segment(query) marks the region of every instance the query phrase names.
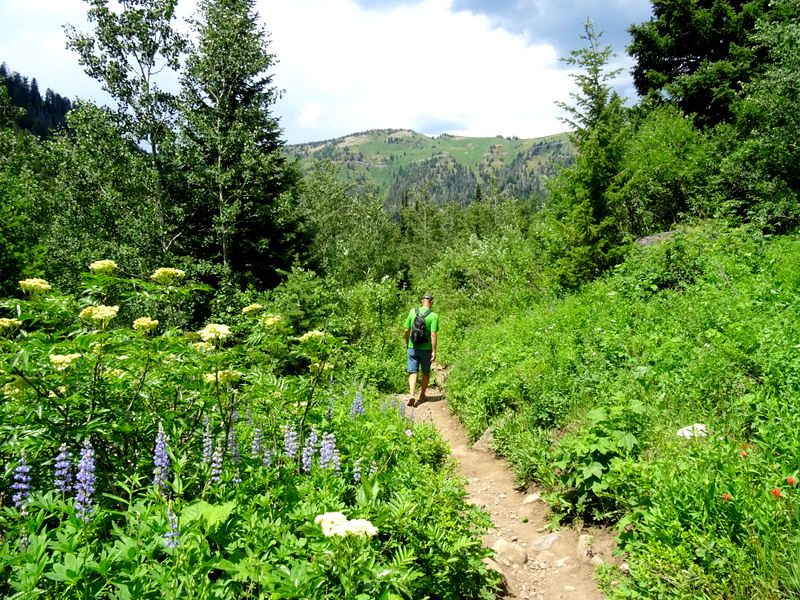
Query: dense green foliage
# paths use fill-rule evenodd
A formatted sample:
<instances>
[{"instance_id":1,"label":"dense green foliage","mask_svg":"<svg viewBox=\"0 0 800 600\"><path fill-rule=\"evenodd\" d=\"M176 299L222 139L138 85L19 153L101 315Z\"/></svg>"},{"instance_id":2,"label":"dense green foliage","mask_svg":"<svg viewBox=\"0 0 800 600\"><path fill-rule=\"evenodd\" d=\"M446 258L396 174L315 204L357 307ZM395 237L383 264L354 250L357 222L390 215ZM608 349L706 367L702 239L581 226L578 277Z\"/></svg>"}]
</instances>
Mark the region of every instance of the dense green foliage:
<instances>
[{"instance_id":1,"label":"dense green foliage","mask_svg":"<svg viewBox=\"0 0 800 600\"><path fill-rule=\"evenodd\" d=\"M196 288L174 269L158 269L149 281L118 278L112 261L98 261L84 279L81 297L58 294L41 278L22 282L27 297L3 301L18 317L0 320L4 401L0 413L0 453L12 483L0 512L0 592L3 596L41 594L49 598L441 598L491 598L496 577L485 569L479 535L488 526L487 516L465 502L462 487L446 459L447 449L432 424L418 421L402 402L380 400L371 389L343 383L342 340L321 331L296 332L288 321L254 303L240 309L238 326L209 323L196 333L169 327L170 316ZM325 529L332 513L346 513L351 533ZM125 290L131 306L101 305Z\"/></svg>"},{"instance_id":2,"label":"dense green foliage","mask_svg":"<svg viewBox=\"0 0 800 600\"><path fill-rule=\"evenodd\" d=\"M0 440L4 594L42 589L51 596L489 598L492 585L477 538L487 522L464 498L444 459L447 449L429 425L411 422L390 396L405 389L402 318L424 290L434 293L442 320L437 358L449 368L448 399L474 439L491 428L497 451L509 459L522 486L534 483L547 490L555 520L615 525L629 570L603 569L602 584L611 598L791 598L800 593L797 565L798 399L799 198L800 64L797 3L654 1L654 20L633 28L636 70L653 88L631 108L612 91L611 48L603 47L590 21L569 59L578 89L565 107L572 133L543 140L431 138L387 129L304 147L285 148L276 115L266 32L256 23L252 0L202 1L194 47L174 32L172 0L126 0L117 13L103 0L90 0L94 35L72 33L72 45L91 76L99 78L120 104L114 111L82 103L67 115L68 128L42 141L17 127L19 112L0 88L0 385ZM88 439L96 460L97 508L90 520L79 519L83 499L48 491L60 444L77 459ZM315 517L332 511L370 520L378 532L326 536L326 527L356 526L329 516L321 528ZM170 446L170 479L150 485L156 438ZM155 83L156 64L180 68L181 94L164 94ZM322 434L335 435L341 463L338 473L319 453ZM270 464L235 449L259 440L271 446ZM317 439L304 456L284 447L293 425L301 440ZM224 475L217 477L203 449L220 451ZM655 60L665 44L670 64Z\"/></svg>"},{"instance_id":3,"label":"dense green foliage","mask_svg":"<svg viewBox=\"0 0 800 600\"><path fill-rule=\"evenodd\" d=\"M448 396L474 439L492 425L498 449L511 460L521 483L535 480L554 491L554 506L563 516L617 522L632 571L619 587L609 586L610 595L621 598L697 597L698 590L713 597L790 597L800 590L795 574L796 523L800 502L795 486L800 468L796 431L800 376L798 315L800 243L796 236L769 238L752 232L693 226L632 253L613 273L567 298L530 305L527 312L466 333L448 384ZM692 423L702 423L707 429L689 440L675 433Z\"/></svg>"}]
</instances>

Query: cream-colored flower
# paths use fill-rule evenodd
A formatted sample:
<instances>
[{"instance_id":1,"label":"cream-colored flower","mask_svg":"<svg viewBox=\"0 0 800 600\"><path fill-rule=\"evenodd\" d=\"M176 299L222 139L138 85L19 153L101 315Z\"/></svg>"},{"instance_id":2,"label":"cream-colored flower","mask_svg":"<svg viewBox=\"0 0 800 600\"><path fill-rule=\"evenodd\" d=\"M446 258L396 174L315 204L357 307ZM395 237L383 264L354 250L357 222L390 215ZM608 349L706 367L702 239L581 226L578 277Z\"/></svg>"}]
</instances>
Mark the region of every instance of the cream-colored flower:
<instances>
[{"instance_id":1,"label":"cream-colored flower","mask_svg":"<svg viewBox=\"0 0 800 600\"><path fill-rule=\"evenodd\" d=\"M348 520L341 512L330 512L319 515L315 519L315 523L321 526L324 536L329 537L338 536L343 537L350 535L361 537L365 536L373 536L379 531L370 521L363 519Z\"/></svg>"},{"instance_id":2,"label":"cream-colored flower","mask_svg":"<svg viewBox=\"0 0 800 600\"><path fill-rule=\"evenodd\" d=\"M49 283L43 279L39 278L31 278L19 281L19 285L24 292L31 294L36 294L51 290L51 287Z\"/></svg>"},{"instance_id":3,"label":"cream-colored flower","mask_svg":"<svg viewBox=\"0 0 800 600\"><path fill-rule=\"evenodd\" d=\"M245 315L257 312L263 309L263 308L262 304L254 303L247 306L242 309L242 314L246 314Z\"/></svg>"},{"instance_id":4,"label":"cream-colored flower","mask_svg":"<svg viewBox=\"0 0 800 600\"><path fill-rule=\"evenodd\" d=\"M230 330L227 325L221 324L210 323L198 332L203 341L216 340L222 340L230 335Z\"/></svg>"},{"instance_id":5,"label":"cream-colored flower","mask_svg":"<svg viewBox=\"0 0 800 600\"><path fill-rule=\"evenodd\" d=\"M199 350L206 351L210 351L214 349L214 345L207 343L209 342L197 342L192 344L192 347Z\"/></svg>"},{"instance_id":6,"label":"cream-colored flower","mask_svg":"<svg viewBox=\"0 0 800 600\"><path fill-rule=\"evenodd\" d=\"M57 354L53 354L49 355L49 359L51 363L55 366L57 370L62 371L66 369L74 360L80 358L82 354L75 353L71 354L63 355Z\"/></svg>"},{"instance_id":7,"label":"cream-colored flower","mask_svg":"<svg viewBox=\"0 0 800 600\"><path fill-rule=\"evenodd\" d=\"M360 537L367 536L371 537L377 533L378 529L369 521L365 519L354 519L347 522L348 534Z\"/></svg>"},{"instance_id":8,"label":"cream-colored flower","mask_svg":"<svg viewBox=\"0 0 800 600\"><path fill-rule=\"evenodd\" d=\"M299 339L300 342L304 342L312 339L316 339L321 338L325 335L323 332L316 330L310 331L302 335Z\"/></svg>"},{"instance_id":9,"label":"cream-colored flower","mask_svg":"<svg viewBox=\"0 0 800 600\"><path fill-rule=\"evenodd\" d=\"M112 368L114 369L109 369L104 372L104 375L109 378L117 378L123 376L125 372L121 369L117 368Z\"/></svg>"},{"instance_id":10,"label":"cream-colored flower","mask_svg":"<svg viewBox=\"0 0 800 600\"><path fill-rule=\"evenodd\" d=\"M112 260L101 260L93 262L89 265L89 269L93 272L97 274L108 274L114 271L117 267L117 263Z\"/></svg>"},{"instance_id":11,"label":"cream-colored flower","mask_svg":"<svg viewBox=\"0 0 800 600\"><path fill-rule=\"evenodd\" d=\"M116 316L119 310L119 306L96 305L87 307L80 312L79 316L82 320L90 322L96 326L100 325L104 325L110 320Z\"/></svg>"},{"instance_id":12,"label":"cream-colored flower","mask_svg":"<svg viewBox=\"0 0 800 600\"><path fill-rule=\"evenodd\" d=\"M319 362L315 362L309 366L309 370L313 373L321 372L324 373L333 370L334 366L330 363L325 362L323 363Z\"/></svg>"},{"instance_id":13,"label":"cream-colored flower","mask_svg":"<svg viewBox=\"0 0 800 600\"><path fill-rule=\"evenodd\" d=\"M182 279L185 275L185 271L173 268L166 267L157 269L151 276L151 278L158 283L167 284L172 283L177 280Z\"/></svg>"},{"instance_id":14,"label":"cream-colored flower","mask_svg":"<svg viewBox=\"0 0 800 600\"><path fill-rule=\"evenodd\" d=\"M267 314L263 321L263 327L271 327L279 323L282 319L281 315Z\"/></svg>"},{"instance_id":15,"label":"cream-colored flower","mask_svg":"<svg viewBox=\"0 0 800 600\"><path fill-rule=\"evenodd\" d=\"M224 385L236 381L241 378L242 374L241 372L233 370L221 370L214 373L203 374L203 378L206 383L213 384L219 382L219 384Z\"/></svg>"},{"instance_id":16,"label":"cream-colored flower","mask_svg":"<svg viewBox=\"0 0 800 600\"><path fill-rule=\"evenodd\" d=\"M21 326L22 322L17 319L13 318L0 318L0 333L4 330L11 330Z\"/></svg>"},{"instance_id":17,"label":"cream-colored flower","mask_svg":"<svg viewBox=\"0 0 800 600\"><path fill-rule=\"evenodd\" d=\"M3 396L10 400L21 396L24 392L26 385L25 381L20 377L17 378L5 384L2 388L2 392Z\"/></svg>"},{"instance_id":18,"label":"cream-colored flower","mask_svg":"<svg viewBox=\"0 0 800 600\"><path fill-rule=\"evenodd\" d=\"M158 320L155 320L149 317L141 317L134 320L133 325L132 325L134 329L143 333L148 333L154 330L158 326L159 322Z\"/></svg>"}]
</instances>

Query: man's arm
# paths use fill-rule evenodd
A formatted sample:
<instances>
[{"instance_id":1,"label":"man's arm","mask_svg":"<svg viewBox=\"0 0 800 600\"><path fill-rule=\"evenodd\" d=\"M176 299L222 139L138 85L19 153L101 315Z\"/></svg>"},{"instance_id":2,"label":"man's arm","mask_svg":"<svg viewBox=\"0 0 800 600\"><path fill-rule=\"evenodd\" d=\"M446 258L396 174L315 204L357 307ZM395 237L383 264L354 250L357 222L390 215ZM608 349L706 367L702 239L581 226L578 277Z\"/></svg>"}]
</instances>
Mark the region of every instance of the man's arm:
<instances>
[{"instance_id":1,"label":"man's arm","mask_svg":"<svg viewBox=\"0 0 800 600\"><path fill-rule=\"evenodd\" d=\"M432 347L431 362L435 361L437 344L438 338L438 333L436 332L431 332L431 341Z\"/></svg>"},{"instance_id":2,"label":"man's arm","mask_svg":"<svg viewBox=\"0 0 800 600\"><path fill-rule=\"evenodd\" d=\"M410 334L410 329L407 328L404 330L405 346L408 347L409 340Z\"/></svg>"}]
</instances>

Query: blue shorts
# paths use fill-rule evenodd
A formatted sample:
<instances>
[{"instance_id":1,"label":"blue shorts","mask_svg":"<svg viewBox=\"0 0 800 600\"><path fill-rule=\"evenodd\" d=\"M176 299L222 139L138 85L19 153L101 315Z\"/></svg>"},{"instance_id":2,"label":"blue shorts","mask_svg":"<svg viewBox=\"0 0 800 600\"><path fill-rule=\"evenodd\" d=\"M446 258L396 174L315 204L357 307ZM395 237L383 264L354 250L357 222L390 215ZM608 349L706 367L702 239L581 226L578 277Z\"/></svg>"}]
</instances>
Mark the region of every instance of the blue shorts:
<instances>
[{"instance_id":1,"label":"blue shorts","mask_svg":"<svg viewBox=\"0 0 800 600\"><path fill-rule=\"evenodd\" d=\"M423 374L429 374L431 369L431 362L432 350L425 350L409 348L407 355L407 372L412 373L417 373L421 369Z\"/></svg>"}]
</instances>

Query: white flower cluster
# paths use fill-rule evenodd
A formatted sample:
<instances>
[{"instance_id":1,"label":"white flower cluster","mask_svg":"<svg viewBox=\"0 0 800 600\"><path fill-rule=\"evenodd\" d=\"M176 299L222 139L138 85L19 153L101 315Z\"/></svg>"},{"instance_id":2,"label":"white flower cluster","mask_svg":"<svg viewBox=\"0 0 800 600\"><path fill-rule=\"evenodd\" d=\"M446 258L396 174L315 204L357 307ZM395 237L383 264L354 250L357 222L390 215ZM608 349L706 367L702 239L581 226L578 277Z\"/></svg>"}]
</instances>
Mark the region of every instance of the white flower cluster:
<instances>
[{"instance_id":1,"label":"white flower cluster","mask_svg":"<svg viewBox=\"0 0 800 600\"><path fill-rule=\"evenodd\" d=\"M306 332L302 337L298 338L300 342L304 342L313 339L323 338L324 334L323 332L317 330Z\"/></svg>"},{"instance_id":2,"label":"white flower cluster","mask_svg":"<svg viewBox=\"0 0 800 600\"><path fill-rule=\"evenodd\" d=\"M101 325L105 323L116 316L119 310L119 306L95 305L97 306L89 306L82 310L79 316L82 320L89 321L96 325Z\"/></svg>"},{"instance_id":3,"label":"white flower cluster","mask_svg":"<svg viewBox=\"0 0 800 600\"><path fill-rule=\"evenodd\" d=\"M705 437L707 434L707 425L700 423L695 423L695 424L681 428L676 433L677 436L682 437L689 439L695 437Z\"/></svg>"},{"instance_id":4,"label":"white flower cluster","mask_svg":"<svg viewBox=\"0 0 800 600\"><path fill-rule=\"evenodd\" d=\"M158 283L167 284L171 283L176 280L181 279L185 276L185 272L183 270L167 267L158 269L151 275L151 279Z\"/></svg>"},{"instance_id":5,"label":"white flower cluster","mask_svg":"<svg viewBox=\"0 0 800 600\"><path fill-rule=\"evenodd\" d=\"M51 290L50 284L42 278L30 278L19 281L20 288L27 293L36 294Z\"/></svg>"},{"instance_id":6,"label":"white flower cluster","mask_svg":"<svg viewBox=\"0 0 800 600\"><path fill-rule=\"evenodd\" d=\"M242 309L242 314L248 315L246 314L248 314L257 312L263 309L263 305L256 303L254 303L247 306Z\"/></svg>"},{"instance_id":7,"label":"white flower cluster","mask_svg":"<svg viewBox=\"0 0 800 600\"><path fill-rule=\"evenodd\" d=\"M282 317L279 315L275 315L270 313L266 315L263 321L263 327L271 327L275 325L281 321Z\"/></svg>"},{"instance_id":8,"label":"white flower cluster","mask_svg":"<svg viewBox=\"0 0 800 600\"><path fill-rule=\"evenodd\" d=\"M22 322L17 319L13 318L0 318L0 330L7 329L13 329L21 326Z\"/></svg>"},{"instance_id":9,"label":"white flower cluster","mask_svg":"<svg viewBox=\"0 0 800 600\"><path fill-rule=\"evenodd\" d=\"M94 262L89 265L89 269L93 272L99 274L108 274L117 268L117 263L112 260L100 260Z\"/></svg>"},{"instance_id":10,"label":"white flower cluster","mask_svg":"<svg viewBox=\"0 0 800 600\"><path fill-rule=\"evenodd\" d=\"M230 335L230 329L227 325L221 324L210 323L198 332L203 341L216 340L222 340Z\"/></svg>"},{"instance_id":11,"label":"white flower cluster","mask_svg":"<svg viewBox=\"0 0 800 600\"><path fill-rule=\"evenodd\" d=\"M49 355L50 362L55 366L57 370L62 371L66 369L70 364L74 360L81 357L81 354L75 353L65 355L53 354Z\"/></svg>"},{"instance_id":12,"label":"white flower cluster","mask_svg":"<svg viewBox=\"0 0 800 600\"><path fill-rule=\"evenodd\" d=\"M134 329L143 333L147 333L152 331L156 328L159 323L160 322L149 317L141 317L134 320L133 325Z\"/></svg>"},{"instance_id":13,"label":"white flower cluster","mask_svg":"<svg viewBox=\"0 0 800 600\"><path fill-rule=\"evenodd\" d=\"M242 374L241 372L233 370L221 370L214 373L203 374L204 382L212 384L218 382L223 385L236 381L241 378Z\"/></svg>"},{"instance_id":14,"label":"white flower cluster","mask_svg":"<svg viewBox=\"0 0 800 600\"><path fill-rule=\"evenodd\" d=\"M315 523L320 525L324 535L328 537L338 536L343 537L350 535L358 537L368 536L370 537L374 535L378 532L377 528L369 521L365 519L360 519L348 520L342 512L329 512L315 517Z\"/></svg>"}]
</instances>

